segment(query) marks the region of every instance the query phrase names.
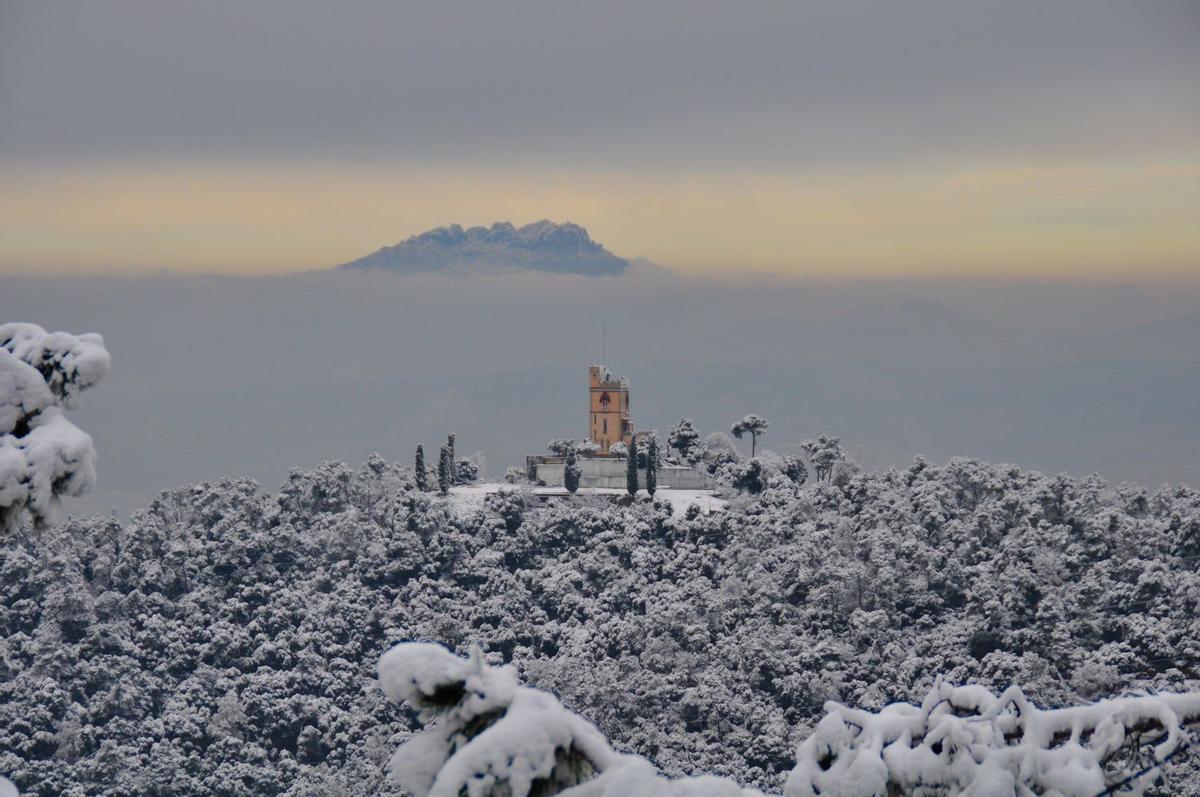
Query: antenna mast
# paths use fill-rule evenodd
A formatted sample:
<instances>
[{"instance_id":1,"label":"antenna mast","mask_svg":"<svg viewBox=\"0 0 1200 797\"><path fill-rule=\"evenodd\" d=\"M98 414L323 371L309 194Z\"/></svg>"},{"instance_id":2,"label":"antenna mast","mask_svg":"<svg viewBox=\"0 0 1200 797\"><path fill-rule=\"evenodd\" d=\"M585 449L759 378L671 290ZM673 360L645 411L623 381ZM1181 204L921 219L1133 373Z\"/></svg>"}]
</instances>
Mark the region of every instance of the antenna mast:
<instances>
[{"instance_id":1,"label":"antenna mast","mask_svg":"<svg viewBox=\"0 0 1200 797\"><path fill-rule=\"evenodd\" d=\"M606 321L602 325L602 356L601 360L602 364L607 365L606 346Z\"/></svg>"}]
</instances>

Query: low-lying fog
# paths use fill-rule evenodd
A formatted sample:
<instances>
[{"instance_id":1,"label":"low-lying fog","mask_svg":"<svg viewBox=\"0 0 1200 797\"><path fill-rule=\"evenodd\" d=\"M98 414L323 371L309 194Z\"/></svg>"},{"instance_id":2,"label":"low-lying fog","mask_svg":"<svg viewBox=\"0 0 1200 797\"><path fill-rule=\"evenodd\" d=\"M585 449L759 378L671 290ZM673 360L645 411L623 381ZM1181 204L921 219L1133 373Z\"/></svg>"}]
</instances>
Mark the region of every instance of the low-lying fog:
<instances>
[{"instance_id":1,"label":"low-lying fog","mask_svg":"<svg viewBox=\"0 0 1200 797\"><path fill-rule=\"evenodd\" d=\"M607 325L608 365L631 380L634 424L664 432L683 414L705 431L723 429L749 411L766 415L772 424L763 445L777 451L793 450L802 439L826 432L840 435L853 456L872 468L904 464L919 452L934 460L966 455L1048 471L1100 472L1113 481L1200 482L1200 289L981 281L810 282L755 278L733 281L699 280L644 268L623 277L595 278L527 274L464 278L352 273L324 273L265 278L182 277L57 279L6 277L0 282L0 321L31 321L50 329L103 333L115 361L109 377L85 398L74 420L94 436L100 455L100 482L94 495L70 502L68 511L126 512L145 504L158 490L225 475L253 477L273 489L289 469L339 457L358 465L374 450L390 460L409 461L418 441L434 448L453 430L461 454L483 450L493 477L555 437L585 434L587 365L598 358L602 323Z\"/></svg>"}]
</instances>

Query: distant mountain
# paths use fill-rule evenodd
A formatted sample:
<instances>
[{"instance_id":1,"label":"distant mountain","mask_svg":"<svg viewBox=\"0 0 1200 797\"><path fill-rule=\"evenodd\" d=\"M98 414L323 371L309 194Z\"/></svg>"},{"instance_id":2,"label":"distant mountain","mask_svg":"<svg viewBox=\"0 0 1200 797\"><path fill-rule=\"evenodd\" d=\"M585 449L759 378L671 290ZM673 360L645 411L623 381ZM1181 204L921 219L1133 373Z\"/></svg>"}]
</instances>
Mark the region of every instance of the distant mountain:
<instances>
[{"instance_id":1,"label":"distant mountain","mask_svg":"<svg viewBox=\"0 0 1200 797\"><path fill-rule=\"evenodd\" d=\"M479 226L464 228L457 224L434 229L339 266L349 270L375 269L406 273L433 271L463 274L528 270L594 276L618 275L626 271L630 261L613 255L592 239L585 228L569 222L558 224L545 219L518 228L507 222L498 222L488 227Z\"/></svg>"}]
</instances>

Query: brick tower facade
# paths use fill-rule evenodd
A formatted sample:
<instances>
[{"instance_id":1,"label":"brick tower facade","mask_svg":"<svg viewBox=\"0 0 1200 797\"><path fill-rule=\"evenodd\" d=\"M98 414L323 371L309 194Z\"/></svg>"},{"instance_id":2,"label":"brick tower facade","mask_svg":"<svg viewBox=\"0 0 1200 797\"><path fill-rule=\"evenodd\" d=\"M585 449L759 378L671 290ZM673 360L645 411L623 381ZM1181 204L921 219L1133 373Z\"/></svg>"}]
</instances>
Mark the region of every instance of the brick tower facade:
<instances>
[{"instance_id":1,"label":"brick tower facade","mask_svg":"<svg viewBox=\"0 0 1200 797\"><path fill-rule=\"evenodd\" d=\"M612 444L622 442L629 446L633 436L633 426L630 415L629 386L627 379L613 377L606 367L592 364L589 369L589 439L600 446L600 454L607 455Z\"/></svg>"}]
</instances>

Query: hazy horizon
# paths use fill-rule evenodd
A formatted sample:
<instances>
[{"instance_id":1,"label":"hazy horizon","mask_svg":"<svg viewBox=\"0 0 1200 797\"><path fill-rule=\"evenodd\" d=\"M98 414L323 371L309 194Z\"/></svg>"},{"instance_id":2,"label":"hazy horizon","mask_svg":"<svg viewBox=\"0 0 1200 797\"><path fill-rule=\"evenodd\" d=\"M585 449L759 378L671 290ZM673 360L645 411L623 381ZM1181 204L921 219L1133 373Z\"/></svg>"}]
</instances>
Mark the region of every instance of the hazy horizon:
<instances>
[{"instance_id":1,"label":"hazy horizon","mask_svg":"<svg viewBox=\"0 0 1200 797\"><path fill-rule=\"evenodd\" d=\"M1139 278L1192 276L1200 263L1200 96L1195 89L1200 53L1200 13L1188 3L1020 2L994 7L955 3L861 3L763 8L705 2L689 4L687 15L665 2L578 8L543 2L378 5L263 2L231 14L225 3L169 5L138 0L82 4L0 4L0 274L182 272L277 273L333 266L437 225L575 220L621 257L644 257L690 274L769 272L822 277L938 275Z\"/></svg>"},{"instance_id":2,"label":"hazy horizon","mask_svg":"<svg viewBox=\"0 0 1200 797\"><path fill-rule=\"evenodd\" d=\"M0 296L0 318L34 321L50 329L102 332L113 357L113 371L71 416L94 437L101 458L96 493L67 503L67 511L130 511L165 489L224 476L254 478L270 488L285 480L289 466L311 467L328 458L360 463L373 451L406 463L419 441L428 447L456 431L461 453L485 452L493 479L553 438L585 435L586 365L598 358L601 327L607 324L609 365L632 380L634 422L664 434L680 416L691 416L705 433L723 429L747 412L761 412L773 423L761 447L783 453L818 433L840 434L852 455L873 468L905 465L918 452L936 461L962 455L1050 472L1101 473L1113 481L1134 480L1152 489L1163 482L1200 483L1200 428L1195 424L1194 397L1200 390L1200 287L1159 290L1130 283L1085 285L1027 280L728 280L638 270L622 277L600 278L525 273L470 277L352 273L316 273L267 277L163 275L153 277L7 278Z\"/></svg>"}]
</instances>

